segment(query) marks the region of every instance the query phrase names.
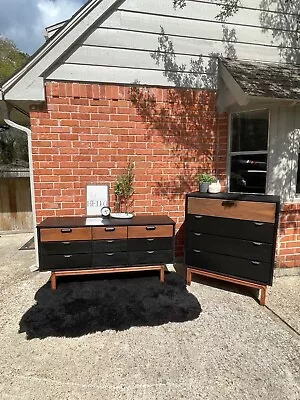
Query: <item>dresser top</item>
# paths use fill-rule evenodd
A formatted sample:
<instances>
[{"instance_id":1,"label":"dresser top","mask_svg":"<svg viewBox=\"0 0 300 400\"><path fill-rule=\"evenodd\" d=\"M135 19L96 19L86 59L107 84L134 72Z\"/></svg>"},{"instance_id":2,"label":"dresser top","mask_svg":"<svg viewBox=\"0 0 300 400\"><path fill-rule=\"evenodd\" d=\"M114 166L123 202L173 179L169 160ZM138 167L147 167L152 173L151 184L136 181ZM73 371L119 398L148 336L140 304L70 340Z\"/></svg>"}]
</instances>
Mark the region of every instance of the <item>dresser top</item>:
<instances>
[{"instance_id":1,"label":"dresser top","mask_svg":"<svg viewBox=\"0 0 300 400\"><path fill-rule=\"evenodd\" d=\"M280 198L279 196L271 195L259 195L235 193L219 193L215 194L198 192L193 192L186 195L189 197L207 198L210 199L220 199L246 201L262 202L271 203L280 203Z\"/></svg>"},{"instance_id":2,"label":"dresser top","mask_svg":"<svg viewBox=\"0 0 300 400\"><path fill-rule=\"evenodd\" d=\"M165 215L142 215L140 216L135 216L130 219L107 218L87 216L83 217L49 217L44 220L39 224L37 226L40 228L52 228L71 227L94 226L130 226L153 225L175 225L175 221Z\"/></svg>"}]
</instances>

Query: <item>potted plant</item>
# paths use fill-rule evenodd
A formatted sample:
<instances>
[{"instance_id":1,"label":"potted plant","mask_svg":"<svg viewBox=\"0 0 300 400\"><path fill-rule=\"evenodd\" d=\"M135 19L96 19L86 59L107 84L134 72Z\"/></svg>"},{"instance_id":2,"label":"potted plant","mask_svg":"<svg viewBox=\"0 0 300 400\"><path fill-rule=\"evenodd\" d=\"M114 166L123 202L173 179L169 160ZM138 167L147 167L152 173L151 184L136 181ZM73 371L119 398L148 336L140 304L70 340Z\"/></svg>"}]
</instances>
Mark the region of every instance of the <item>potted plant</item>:
<instances>
[{"instance_id":1,"label":"potted plant","mask_svg":"<svg viewBox=\"0 0 300 400\"><path fill-rule=\"evenodd\" d=\"M129 162L124 172L118 176L117 176L114 187L115 199L115 206L116 212L120 218L125 218L129 216L133 216L129 213L129 201L134 192L133 186L134 176L133 172L134 164L131 162Z\"/></svg>"},{"instance_id":2,"label":"potted plant","mask_svg":"<svg viewBox=\"0 0 300 400\"><path fill-rule=\"evenodd\" d=\"M213 176L209 174L204 173L200 173L195 176L195 177L197 184L198 182L199 187L199 191L203 193L208 191L208 188L211 183L217 182L217 179Z\"/></svg>"}]
</instances>

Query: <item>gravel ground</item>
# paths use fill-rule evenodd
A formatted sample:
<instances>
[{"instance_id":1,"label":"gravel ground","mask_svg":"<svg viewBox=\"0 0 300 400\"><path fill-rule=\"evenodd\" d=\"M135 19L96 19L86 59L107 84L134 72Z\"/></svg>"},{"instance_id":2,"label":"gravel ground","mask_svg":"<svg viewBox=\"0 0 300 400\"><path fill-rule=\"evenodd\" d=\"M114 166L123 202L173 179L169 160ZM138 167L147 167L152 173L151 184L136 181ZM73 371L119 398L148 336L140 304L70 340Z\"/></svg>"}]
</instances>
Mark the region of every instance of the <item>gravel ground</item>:
<instances>
[{"instance_id":1,"label":"gravel ground","mask_svg":"<svg viewBox=\"0 0 300 400\"><path fill-rule=\"evenodd\" d=\"M29 268L34 262L34 250L16 250L29 239L30 234L0 236L0 280L1 296L0 319L0 398L18 400L75 399L128 400L169 399L254 400L259 399L300 400L300 346L299 336L295 331L299 325L295 324L293 330L271 311L271 307L279 307L281 297L286 304L291 296L299 295L289 287L288 277L274 286L269 297L270 307L262 307L242 288L205 281L193 282L187 291L199 301L202 311L195 319L182 322L171 322L149 326L132 326L128 329L117 331L111 329L70 337L50 336L28 340L26 332L19 333L21 319L35 304L35 295L48 281L49 273L30 272ZM284 320L284 307L276 312ZM79 284L86 285L84 279Z\"/></svg>"}]
</instances>

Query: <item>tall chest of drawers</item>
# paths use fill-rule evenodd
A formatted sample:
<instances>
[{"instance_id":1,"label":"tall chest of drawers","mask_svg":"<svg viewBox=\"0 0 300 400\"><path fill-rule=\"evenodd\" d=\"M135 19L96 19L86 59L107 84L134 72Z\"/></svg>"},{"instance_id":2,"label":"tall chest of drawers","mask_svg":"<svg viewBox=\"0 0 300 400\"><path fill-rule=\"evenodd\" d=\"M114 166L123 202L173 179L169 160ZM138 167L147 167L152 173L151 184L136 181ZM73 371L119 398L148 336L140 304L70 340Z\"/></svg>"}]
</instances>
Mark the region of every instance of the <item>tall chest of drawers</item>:
<instances>
[{"instance_id":1,"label":"tall chest of drawers","mask_svg":"<svg viewBox=\"0 0 300 400\"><path fill-rule=\"evenodd\" d=\"M229 194L225 193L213 194L195 192L186 195L185 242L185 263L187 267L187 281L189 285L193 273L229 281L256 288L261 289L261 304L265 304L266 287L272 283L276 243L276 238L280 206L279 196Z\"/></svg>"},{"instance_id":2,"label":"tall chest of drawers","mask_svg":"<svg viewBox=\"0 0 300 400\"><path fill-rule=\"evenodd\" d=\"M52 271L51 278L52 289L56 288L56 276L100 273L133 271L155 269L160 270L161 282L164 276L164 264L173 263L174 251L174 244L175 222L167 216L146 216L136 216L131 219L126 219L75 217L49 217L37 226L39 247L39 271Z\"/></svg>"}]
</instances>

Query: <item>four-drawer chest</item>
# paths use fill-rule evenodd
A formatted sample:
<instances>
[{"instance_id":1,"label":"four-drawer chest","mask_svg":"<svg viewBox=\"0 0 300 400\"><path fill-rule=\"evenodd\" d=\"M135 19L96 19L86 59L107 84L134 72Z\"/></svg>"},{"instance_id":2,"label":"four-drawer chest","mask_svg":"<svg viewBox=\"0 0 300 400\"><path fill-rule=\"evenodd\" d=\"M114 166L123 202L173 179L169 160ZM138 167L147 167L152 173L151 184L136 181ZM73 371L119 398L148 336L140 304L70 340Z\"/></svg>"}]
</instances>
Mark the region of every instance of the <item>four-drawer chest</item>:
<instances>
[{"instance_id":1,"label":"four-drawer chest","mask_svg":"<svg viewBox=\"0 0 300 400\"><path fill-rule=\"evenodd\" d=\"M261 289L260 303L265 305L266 287L272 283L280 202L277 196L230 194L226 193L212 194L196 192L186 195L185 236L185 264L187 268L187 283L190 284L192 274L197 274L229 281L251 287Z\"/></svg>"},{"instance_id":2,"label":"four-drawer chest","mask_svg":"<svg viewBox=\"0 0 300 400\"><path fill-rule=\"evenodd\" d=\"M160 280L164 282L164 264L173 263L175 223L172 219L164 215L158 216L144 215L146 216L135 216L131 219L75 217L49 217L38 225L39 259L39 271L51 270L51 288L56 289L56 276L69 275L94 274L112 272L124 272L155 269L160 270Z\"/></svg>"}]
</instances>

